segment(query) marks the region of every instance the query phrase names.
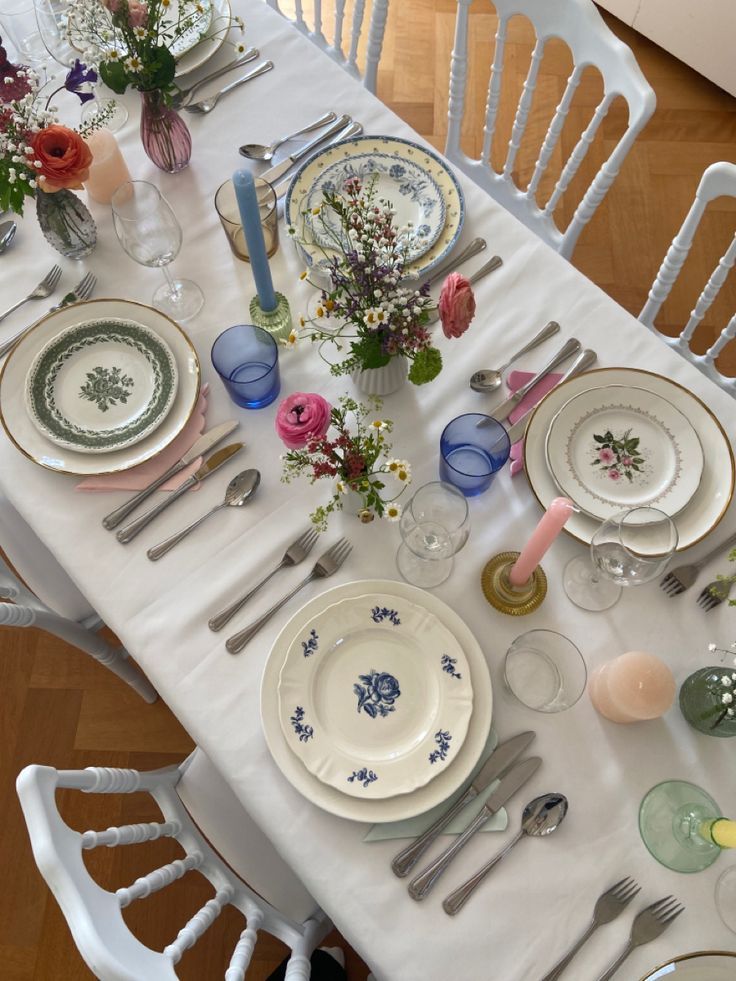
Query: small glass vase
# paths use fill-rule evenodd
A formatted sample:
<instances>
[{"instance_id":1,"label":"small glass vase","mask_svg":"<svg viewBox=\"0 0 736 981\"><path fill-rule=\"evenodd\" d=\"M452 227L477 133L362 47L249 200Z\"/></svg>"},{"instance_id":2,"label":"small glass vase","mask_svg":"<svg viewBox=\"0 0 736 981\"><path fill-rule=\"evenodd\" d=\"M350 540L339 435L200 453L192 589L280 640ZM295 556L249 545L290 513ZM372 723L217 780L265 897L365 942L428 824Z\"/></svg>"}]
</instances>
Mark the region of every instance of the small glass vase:
<instances>
[{"instance_id":1,"label":"small glass vase","mask_svg":"<svg viewBox=\"0 0 736 981\"><path fill-rule=\"evenodd\" d=\"M722 695L726 692L734 693L736 683L728 687L723 686L721 680L723 676L732 673L723 666L709 666L698 670L689 676L683 683L680 690L679 699L680 708L685 719L693 728L706 735L724 738L736 736L736 713L730 717L727 712L727 706L722 701ZM736 707L736 694L734 700L730 707Z\"/></svg>"},{"instance_id":2,"label":"small glass vase","mask_svg":"<svg viewBox=\"0 0 736 981\"><path fill-rule=\"evenodd\" d=\"M396 392L406 383L408 371L407 359L400 355L391 358L387 364L378 368L358 369L351 372L351 380L363 394L382 397Z\"/></svg>"},{"instance_id":3,"label":"small glass vase","mask_svg":"<svg viewBox=\"0 0 736 981\"><path fill-rule=\"evenodd\" d=\"M343 504L343 512L356 517L363 523L370 523L375 519L375 514L371 511L365 509L363 496L351 488L347 490Z\"/></svg>"},{"instance_id":4,"label":"small glass vase","mask_svg":"<svg viewBox=\"0 0 736 981\"><path fill-rule=\"evenodd\" d=\"M67 258L80 259L90 254L95 247L97 240L97 229L91 214L83 202L68 189L62 189L53 193L46 193L38 188L36 196L36 208L39 225L46 239L53 248Z\"/></svg>"},{"instance_id":5,"label":"small glass vase","mask_svg":"<svg viewBox=\"0 0 736 981\"><path fill-rule=\"evenodd\" d=\"M142 107L140 123L140 132L142 144L147 155L158 168L169 173L178 173L190 163L192 147L191 135L185 122L175 110L165 104L162 93L157 90L141 91Z\"/></svg>"}]
</instances>

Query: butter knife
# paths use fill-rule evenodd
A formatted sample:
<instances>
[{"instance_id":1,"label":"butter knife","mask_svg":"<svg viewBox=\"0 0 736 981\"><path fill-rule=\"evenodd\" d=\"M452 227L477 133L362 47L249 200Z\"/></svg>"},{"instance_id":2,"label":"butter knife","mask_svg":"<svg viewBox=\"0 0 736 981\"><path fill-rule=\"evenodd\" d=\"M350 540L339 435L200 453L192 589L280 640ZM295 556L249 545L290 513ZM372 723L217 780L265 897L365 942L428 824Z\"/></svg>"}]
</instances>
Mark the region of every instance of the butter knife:
<instances>
[{"instance_id":1,"label":"butter knife","mask_svg":"<svg viewBox=\"0 0 736 981\"><path fill-rule=\"evenodd\" d=\"M350 115L344 114L327 129L312 140L277 164L266 171L258 175L262 179L272 184L286 174L289 169L297 162L310 153L323 142L339 132L352 121Z\"/></svg>"},{"instance_id":2,"label":"butter knife","mask_svg":"<svg viewBox=\"0 0 736 981\"><path fill-rule=\"evenodd\" d=\"M424 899L456 856L483 825L503 805L532 777L543 761L537 757L532 757L517 764L505 775L480 812L456 839L438 858L409 884L409 894L417 901Z\"/></svg>"},{"instance_id":3,"label":"butter knife","mask_svg":"<svg viewBox=\"0 0 736 981\"><path fill-rule=\"evenodd\" d=\"M541 370L534 375L532 379L515 392L500 405L487 413L494 419L500 422L506 420L512 411L532 388L564 361L581 350L581 344L576 338L572 338L567 341ZM489 424L488 420L483 420L477 424L481 427Z\"/></svg>"},{"instance_id":4,"label":"butter knife","mask_svg":"<svg viewBox=\"0 0 736 981\"><path fill-rule=\"evenodd\" d=\"M103 526L109 530L116 528L121 522L159 487L193 462L199 457L206 453L237 428L239 424L236 420L229 420L202 434L182 457L160 476L118 508L110 513L102 519Z\"/></svg>"},{"instance_id":5,"label":"butter knife","mask_svg":"<svg viewBox=\"0 0 736 981\"><path fill-rule=\"evenodd\" d=\"M407 847L397 854L392 863L392 870L399 877L405 877L412 869L420 858L444 829L467 804L474 799L496 779L504 774L518 757L531 743L536 735L531 730L520 734L501 744L497 747L473 779L464 793L433 825Z\"/></svg>"},{"instance_id":6,"label":"butter knife","mask_svg":"<svg viewBox=\"0 0 736 981\"><path fill-rule=\"evenodd\" d=\"M211 454L198 470L167 497L142 515L116 533L116 538L122 543L127 544L156 517L170 505L197 484L215 472L243 448L244 443L233 443Z\"/></svg>"}]
</instances>

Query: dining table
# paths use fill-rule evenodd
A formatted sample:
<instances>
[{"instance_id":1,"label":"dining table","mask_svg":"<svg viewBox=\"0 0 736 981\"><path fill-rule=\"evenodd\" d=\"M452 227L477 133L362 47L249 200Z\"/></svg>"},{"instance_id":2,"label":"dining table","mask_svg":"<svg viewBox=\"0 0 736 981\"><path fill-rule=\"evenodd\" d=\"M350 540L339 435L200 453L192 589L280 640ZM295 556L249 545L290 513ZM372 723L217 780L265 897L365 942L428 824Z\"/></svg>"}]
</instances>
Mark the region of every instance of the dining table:
<instances>
[{"instance_id":1,"label":"dining table","mask_svg":"<svg viewBox=\"0 0 736 981\"><path fill-rule=\"evenodd\" d=\"M174 271L199 283L206 299L202 311L185 325L210 386L207 427L234 417L246 448L219 475L187 495L127 546L102 526L102 518L127 497L123 492L87 493L77 490L78 478L39 467L0 434L0 488L146 673L164 701L227 781L250 815L380 981L538 981L588 924L597 895L626 875L643 887L625 915L596 933L564 976L581 980L597 978L625 943L635 909L672 893L687 910L659 939L635 951L616 977L636 981L657 964L688 950L736 950L736 938L720 920L714 902L715 881L733 859L727 853L697 876L668 871L650 856L638 833L638 807L647 790L663 780L678 778L698 783L717 800L725 815L736 816L733 743L694 731L675 706L658 720L619 726L597 714L586 694L568 711L547 715L523 707L503 685L503 657L516 635L536 627L559 631L578 645L590 672L630 649L652 652L668 663L679 686L690 673L710 663L709 642L727 649L735 635L736 615L725 602L708 614L695 605L696 588L670 599L655 582L624 590L621 600L607 612L589 613L572 606L561 587L564 564L587 547L563 533L542 560L549 588L543 604L527 617L506 616L490 607L481 589L481 571L493 554L522 546L543 513L525 477L503 470L487 492L469 500L471 532L449 578L430 593L458 614L479 642L493 683L493 726L502 740L529 728L537 733L531 751L544 761L527 787L508 804L509 830L479 835L459 856L439 887L421 903L412 900L390 864L405 840L363 841L369 825L327 812L309 801L283 776L264 740L260 714L261 678L274 640L296 610L328 587L360 580L400 580L394 561L400 538L397 524L382 520L363 524L353 513L335 513L313 555L344 534L354 546L350 557L330 581L312 583L269 622L238 656L231 655L206 621L281 559L285 546L309 527L309 514L327 495L323 482L281 482L283 447L273 427L279 400L257 411L234 406L210 363L210 348L223 329L249 322L248 304L255 291L250 266L233 257L213 206L215 191L237 168L265 169L239 155L239 144L270 141L329 110L352 115L368 132L423 141L411 128L263 0L233 0L233 11L246 20L245 40L274 62L274 70L226 95L212 114L186 117L194 141L191 165L175 176L156 170L139 144L137 93L124 95L131 119L116 135L133 177L154 182L178 215L185 237ZM462 413L487 411L494 402L467 385L474 370L499 366L550 319L560 322L560 341L573 336L598 353L598 367L628 366L662 374L698 396L718 418L732 443L736 433L734 400L457 170L466 199L462 243L483 235L489 248L461 269L468 274L497 252L504 265L475 286L476 317L461 340L434 333L445 366L432 384L405 386L385 399L381 415L394 421L393 453L412 462L412 489L438 478L439 439L446 422ZM64 289L92 269L98 280L95 296L149 302L162 273L134 264L117 242L109 207L88 201L99 231L96 250L83 261L62 260ZM446 916L440 900L510 840L528 800L545 792L561 792L569 799L568 817L553 836L523 842L504 860L456 917ZM0 258L0 294L9 302L58 258L44 240L29 204L12 248ZM316 347L303 339L280 351L281 393L317 392L333 403L343 392L356 393L348 377L334 377ZM246 508L226 509L159 562L148 561L145 550L219 502L228 480L246 466L259 468L262 484ZM279 251L269 260L276 289L288 297L296 320L314 293L300 277L304 264L281 222ZM268 607L308 572L307 563L272 580L230 625L237 630ZM707 538L684 554L694 558L736 531L732 486L723 499L723 519ZM46 309L40 302L13 313L0 328L0 342ZM517 367L535 371L553 351L546 346L525 357ZM708 571L728 572L726 555ZM226 46L216 58L234 57Z\"/></svg>"}]
</instances>

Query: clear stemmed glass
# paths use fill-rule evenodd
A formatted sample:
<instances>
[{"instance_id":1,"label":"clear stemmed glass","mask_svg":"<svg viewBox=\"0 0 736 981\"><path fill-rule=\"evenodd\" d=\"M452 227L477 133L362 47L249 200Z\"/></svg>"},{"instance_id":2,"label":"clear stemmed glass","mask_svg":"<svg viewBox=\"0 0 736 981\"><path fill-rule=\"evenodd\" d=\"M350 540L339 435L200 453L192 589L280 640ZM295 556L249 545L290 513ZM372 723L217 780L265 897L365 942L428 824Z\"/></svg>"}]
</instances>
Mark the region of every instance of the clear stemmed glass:
<instances>
[{"instance_id":1,"label":"clear stemmed glass","mask_svg":"<svg viewBox=\"0 0 736 981\"><path fill-rule=\"evenodd\" d=\"M178 256L182 242L182 229L169 204L154 185L144 181L130 181L120 186L114 193L111 204L115 229L122 247L133 260L143 265L162 268L166 281L153 295L152 304L179 322L189 319L198 313L204 302L203 293L192 280L174 280L167 266Z\"/></svg>"},{"instance_id":2,"label":"clear stemmed glass","mask_svg":"<svg viewBox=\"0 0 736 981\"><path fill-rule=\"evenodd\" d=\"M70 44L68 32L68 5L66 0L34 0L35 14L39 33L45 47L51 57L59 64L67 68L71 67L80 56L80 51Z\"/></svg>"},{"instance_id":3,"label":"clear stemmed glass","mask_svg":"<svg viewBox=\"0 0 736 981\"><path fill-rule=\"evenodd\" d=\"M403 511L400 522L402 541L396 556L397 567L403 578L414 585L430 588L438 585L447 579L453 567L453 556L465 546L470 530L469 511L466 497L452 485L436 480L424 485L418 489Z\"/></svg>"},{"instance_id":4,"label":"clear stemmed glass","mask_svg":"<svg viewBox=\"0 0 736 981\"><path fill-rule=\"evenodd\" d=\"M718 879L715 891L715 900L718 911L725 925L736 934L736 865L725 870Z\"/></svg>"},{"instance_id":5,"label":"clear stemmed glass","mask_svg":"<svg viewBox=\"0 0 736 981\"><path fill-rule=\"evenodd\" d=\"M600 611L608 609L618 601L624 586L641 585L659 577L677 548L678 534L675 524L667 514L655 508L637 507L617 514L602 523L591 540L590 557L579 556L568 562L563 575L563 583L566 594L574 604L585 610Z\"/></svg>"}]
</instances>

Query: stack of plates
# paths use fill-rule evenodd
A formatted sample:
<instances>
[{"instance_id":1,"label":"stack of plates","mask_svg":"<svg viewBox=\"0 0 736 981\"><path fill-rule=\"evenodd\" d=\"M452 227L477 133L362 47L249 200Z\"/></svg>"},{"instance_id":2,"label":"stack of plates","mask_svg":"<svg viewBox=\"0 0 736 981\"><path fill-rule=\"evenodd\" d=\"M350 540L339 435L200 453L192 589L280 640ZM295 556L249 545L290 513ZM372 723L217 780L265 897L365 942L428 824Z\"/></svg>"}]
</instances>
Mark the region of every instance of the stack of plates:
<instances>
[{"instance_id":1,"label":"stack of plates","mask_svg":"<svg viewBox=\"0 0 736 981\"><path fill-rule=\"evenodd\" d=\"M466 780L483 751L491 720L491 684L483 654L468 628L450 608L415 587L391 581L362 581L339 586L312 600L293 617L276 640L263 673L261 709L266 740L277 764L296 788L317 805L342 817L373 822L401 820L435 807Z\"/></svg>"},{"instance_id":2,"label":"stack of plates","mask_svg":"<svg viewBox=\"0 0 736 981\"><path fill-rule=\"evenodd\" d=\"M524 452L525 468L533 491L544 508L560 493L572 499L578 508L565 529L582 542L589 543L600 523L616 513L638 506L656 507L672 517L679 534L678 551L689 547L708 535L717 525L731 502L734 486L734 461L729 441L713 413L690 392L666 378L638 369L612 368L585 373L553 389L534 410L525 434Z\"/></svg>"},{"instance_id":3,"label":"stack of plates","mask_svg":"<svg viewBox=\"0 0 736 981\"><path fill-rule=\"evenodd\" d=\"M30 459L49 469L83 475L94 475L127 470L162 451L183 429L197 404L200 382L199 361L190 341L178 325L157 310L126 300L96 300L63 308L40 320L19 342L8 357L0 375L0 420L12 442Z\"/></svg>"},{"instance_id":4,"label":"stack of plates","mask_svg":"<svg viewBox=\"0 0 736 981\"><path fill-rule=\"evenodd\" d=\"M335 255L340 233L339 224L323 225L332 220L326 210L316 219L310 213L323 201L323 191L342 192L346 180L357 177L364 183L375 181L376 199L390 202L396 211L395 228L411 227L401 241L407 248L407 271L423 277L450 252L459 238L464 220L464 197L458 181L450 169L433 151L406 140L383 136L359 136L319 151L308 159L297 172L286 195L285 212L287 223L300 231L300 238L310 240L300 247L308 264L324 265Z\"/></svg>"},{"instance_id":5,"label":"stack of plates","mask_svg":"<svg viewBox=\"0 0 736 981\"><path fill-rule=\"evenodd\" d=\"M202 0L205 11L203 19L189 32L179 39L179 48L174 53L177 60L176 78L185 75L201 67L220 50L229 32L225 28L232 15L229 0Z\"/></svg>"}]
</instances>

